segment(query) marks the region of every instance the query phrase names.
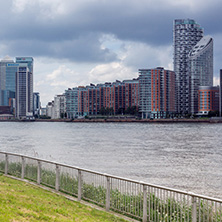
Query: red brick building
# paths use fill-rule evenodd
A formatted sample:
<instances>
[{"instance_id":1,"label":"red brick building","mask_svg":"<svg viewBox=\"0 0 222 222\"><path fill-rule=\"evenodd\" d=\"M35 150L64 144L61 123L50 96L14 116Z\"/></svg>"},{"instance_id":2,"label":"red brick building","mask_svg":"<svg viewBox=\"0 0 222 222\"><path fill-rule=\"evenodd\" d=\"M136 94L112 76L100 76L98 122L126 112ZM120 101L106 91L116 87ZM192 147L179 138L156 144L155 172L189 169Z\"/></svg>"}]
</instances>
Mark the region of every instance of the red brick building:
<instances>
[{"instance_id":1,"label":"red brick building","mask_svg":"<svg viewBox=\"0 0 222 222\"><path fill-rule=\"evenodd\" d=\"M198 115L208 115L210 111L215 112L215 111L219 111L219 86L215 87L209 86L200 86L198 92Z\"/></svg>"}]
</instances>

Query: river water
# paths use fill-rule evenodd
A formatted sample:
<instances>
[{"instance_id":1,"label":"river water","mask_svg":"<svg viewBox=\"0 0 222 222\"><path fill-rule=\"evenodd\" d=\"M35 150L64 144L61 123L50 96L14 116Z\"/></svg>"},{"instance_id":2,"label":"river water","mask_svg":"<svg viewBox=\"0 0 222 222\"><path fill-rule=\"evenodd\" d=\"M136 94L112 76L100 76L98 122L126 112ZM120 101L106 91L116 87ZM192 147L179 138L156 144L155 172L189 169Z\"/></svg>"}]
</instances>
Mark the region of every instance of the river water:
<instances>
[{"instance_id":1,"label":"river water","mask_svg":"<svg viewBox=\"0 0 222 222\"><path fill-rule=\"evenodd\" d=\"M0 139L1 151L17 153L41 158L106 173L164 186L197 193L222 199L222 124L196 123L172 123L168 124L152 123L78 123L34 122L0 122Z\"/></svg>"}]
</instances>

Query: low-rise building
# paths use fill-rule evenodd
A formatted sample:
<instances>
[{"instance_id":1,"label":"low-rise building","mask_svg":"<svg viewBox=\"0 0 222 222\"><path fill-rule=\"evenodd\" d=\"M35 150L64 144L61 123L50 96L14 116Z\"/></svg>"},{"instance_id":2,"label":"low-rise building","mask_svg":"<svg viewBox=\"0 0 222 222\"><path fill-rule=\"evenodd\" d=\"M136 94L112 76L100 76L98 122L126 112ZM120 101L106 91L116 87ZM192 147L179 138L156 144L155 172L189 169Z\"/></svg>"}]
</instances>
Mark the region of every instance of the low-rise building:
<instances>
[{"instance_id":1,"label":"low-rise building","mask_svg":"<svg viewBox=\"0 0 222 222\"><path fill-rule=\"evenodd\" d=\"M134 79L132 80L116 81L112 83L111 82L107 82L103 84L99 84L95 85L91 83L90 85L84 87L82 86L76 87L65 91L66 104L67 118L75 118L81 116L102 114L104 110L109 110L110 113L115 114L122 114L129 107L136 107L138 110L139 100L139 79Z\"/></svg>"},{"instance_id":2,"label":"low-rise building","mask_svg":"<svg viewBox=\"0 0 222 222\"><path fill-rule=\"evenodd\" d=\"M64 118L63 117L65 116L66 108L66 101L64 93L63 95L58 95L54 97L54 119Z\"/></svg>"},{"instance_id":3,"label":"low-rise building","mask_svg":"<svg viewBox=\"0 0 222 222\"><path fill-rule=\"evenodd\" d=\"M54 118L54 101L50 102L49 101L47 105L46 106L46 116L51 117L49 118Z\"/></svg>"},{"instance_id":4,"label":"low-rise building","mask_svg":"<svg viewBox=\"0 0 222 222\"><path fill-rule=\"evenodd\" d=\"M219 112L219 86L214 87L212 86L199 86L198 95L198 115L208 115L210 111L211 112Z\"/></svg>"},{"instance_id":5,"label":"low-rise building","mask_svg":"<svg viewBox=\"0 0 222 222\"><path fill-rule=\"evenodd\" d=\"M41 108L40 100L40 96L38 92L34 92L33 95L33 114L35 117L39 117L40 113L40 106Z\"/></svg>"}]
</instances>

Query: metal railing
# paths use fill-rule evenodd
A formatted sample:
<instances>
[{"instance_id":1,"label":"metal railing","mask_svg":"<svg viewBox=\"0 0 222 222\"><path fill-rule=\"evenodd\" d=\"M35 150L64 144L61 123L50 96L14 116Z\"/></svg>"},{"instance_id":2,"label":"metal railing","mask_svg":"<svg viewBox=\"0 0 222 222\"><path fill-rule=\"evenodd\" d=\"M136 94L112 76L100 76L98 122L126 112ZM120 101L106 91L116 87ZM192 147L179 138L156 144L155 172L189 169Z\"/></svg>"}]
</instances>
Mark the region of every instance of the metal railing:
<instances>
[{"instance_id":1,"label":"metal railing","mask_svg":"<svg viewBox=\"0 0 222 222\"><path fill-rule=\"evenodd\" d=\"M81 199L89 201L105 208L107 211L112 210L142 221L153 221L157 222L162 221L169 222L174 221L183 222L188 221L197 222L217 222L222 221L222 200L192 193L146 183L106 174L54 162L32 157L16 154L4 152L0 152L0 171L6 175L11 175L23 179L27 179L34 182L77 197L80 202Z\"/></svg>"}]
</instances>

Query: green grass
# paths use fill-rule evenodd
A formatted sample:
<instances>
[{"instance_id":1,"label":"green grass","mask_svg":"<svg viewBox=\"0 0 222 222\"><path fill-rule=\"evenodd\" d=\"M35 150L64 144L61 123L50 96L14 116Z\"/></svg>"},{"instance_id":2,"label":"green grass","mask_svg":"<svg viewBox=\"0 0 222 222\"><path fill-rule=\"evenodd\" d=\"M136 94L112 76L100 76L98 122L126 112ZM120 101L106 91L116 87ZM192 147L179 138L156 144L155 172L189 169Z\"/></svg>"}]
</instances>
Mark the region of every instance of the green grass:
<instances>
[{"instance_id":1,"label":"green grass","mask_svg":"<svg viewBox=\"0 0 222 222\"><path fill-rule=\"evenodd\" d=\"M0 175L0 221L56 221L60 222L65 221L108 221L126 221L111 214L101 211L97 210L74 201L71 201L62 196L52 193L24 182L19 181Z\"/></svg>"}]
</instances>

